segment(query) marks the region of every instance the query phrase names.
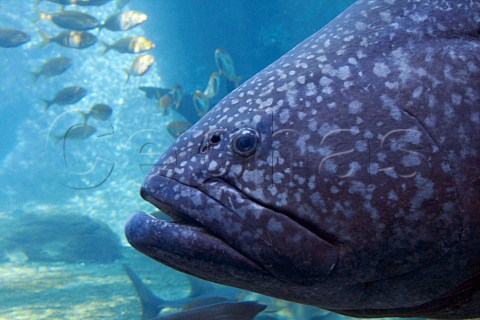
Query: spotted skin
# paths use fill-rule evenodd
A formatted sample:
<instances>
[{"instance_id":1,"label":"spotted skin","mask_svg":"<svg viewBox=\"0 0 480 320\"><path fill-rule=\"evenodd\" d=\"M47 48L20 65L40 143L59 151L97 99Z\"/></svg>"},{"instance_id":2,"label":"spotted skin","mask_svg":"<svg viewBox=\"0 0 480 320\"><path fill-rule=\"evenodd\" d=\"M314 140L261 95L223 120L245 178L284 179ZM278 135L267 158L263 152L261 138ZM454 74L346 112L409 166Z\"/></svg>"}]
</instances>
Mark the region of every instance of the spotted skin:
<instances>
[{"instance_id":1,"label":"spotted skin","mask_svg":"<svg viewBox=\"0 0 480 320\"><path fill-rule=\"evenodd\" d=\"M480 317L480 0L360 0L329 24L232 92L195 125L181 136L150 171L141 190L142 196L171 216L177 223L161 221L140 212L131 216L126 227L126 237L134 247L155 259L184 272L210 280L359 317L401 316L406 317L457 318ZM234 140L255 133L259 139L252 155L239 155Z\"/></svg>"}]
</instances>

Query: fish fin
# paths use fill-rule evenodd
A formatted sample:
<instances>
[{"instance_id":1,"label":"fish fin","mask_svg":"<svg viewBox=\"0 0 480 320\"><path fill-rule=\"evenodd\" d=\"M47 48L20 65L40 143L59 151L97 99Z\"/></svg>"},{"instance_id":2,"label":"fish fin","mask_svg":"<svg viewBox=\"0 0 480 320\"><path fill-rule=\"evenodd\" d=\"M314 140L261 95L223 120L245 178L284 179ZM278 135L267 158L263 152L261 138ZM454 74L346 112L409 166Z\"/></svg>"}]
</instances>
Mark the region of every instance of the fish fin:
<instances>
[{"instance_id":1,"label":"fish fin","mask_svg":"<svg viewBox=\"0 0 480 320\"><path fill-rule=\"evenodd\" d=\"M110 44L109 46L109 44L105 42L100 40L99 42L104 46L104 50L101 54L102 56L104 55L112 48Z\"/></svg>"},{"instance_id":2,"label":"fish fin","mask_svg":"<svg viewBox=\"0 0 480 320\"><path fill-rule=\"evenodd\" d=\"M35 84L40 76L40 72L31 72L33 79L33 80Z\"/></svg>"},{"instance_id":3,"label":"fish fin","mask_svg":"<svg viewBox=\"0 0 480 320\"><path fill-rule=\"evenodd\" d=\"M123 70L125 71L126 75L126 83L128 83L129 82L130 74L128 69Z\"/></svg>"},{"instance_id":4,"label":"fish fin","mask_svg":"<svg viewBox=\"0 0 480 320\"><path fill-rule=\"evenodd\" d=\"M190 285L190 292L189 297L193 297L192 298L201 296L202 295L206 292L215 290L213 286L207 282L203 280L199 280L199 279L192 276L188 276L188 278Z\"/></svg>"},{"instance_id":5,"label":"fish fin","mask_svg":"<svg viewBox=\"0 0 480 320\"><path fill-rule=\"evenodd\" d=\"M159 106L162 110L162 116L166 116L167 115L167 111L168 107L162 106L159 100Z\"/></svg>"},{"instance_id":6,"label":"fish fin","mask_svg":"<svg viewBox=\"0 0 480 320\"><path fill-rule=\"evenodd\" d=\"M235 88L235 83L227 79L226 78L225 84L225 88L227 92L228 93L234 90Z\"/></svg>"},{"instance_id":7,"label":"fish fin","mask_svg":"<svg viewBox=\"0 0 480 320\"><path fill-rule=\"evenodd\" d=\"M242 78L242 76L237 76L233 81L234 87L237 88Z\"/></svg>"},{"instance_id":8,"label":"fish fin","mask_svg":"<svg viewBox=\"0 0 480 320\"><path fill-rule=\"evenodd\" d=\"M42 99L44 100L42 101L44 101L46 105L44 110L47 111L49 107L53 104L53 100Z\"/></svg>"},{"instance_id":9,"label":"fish fin","mask_svg":"<svg viewBox=\"0 0 480 320\"><path fill-rule=\"evenodd\" d=\"M51 40L51 37L46 33L40 30L39 31L39 32L42 38L42 43L41 41L40 47L43 48L47 47Z\"/></svg>"},{"instance_id":10,"label":"fish fin","mask_svg":"<svg viewBox=\"0 0 480 320\"><path fill-rule=\"evenodd\" d=\"M141 319L152 319L156 317L164 307L161 306L165 304L165 302L154 294L142 281L133 271L128 265L122 264L123 267L135 288L140 299L142 310L142 314Z\"/></svg>"}]
</instances>

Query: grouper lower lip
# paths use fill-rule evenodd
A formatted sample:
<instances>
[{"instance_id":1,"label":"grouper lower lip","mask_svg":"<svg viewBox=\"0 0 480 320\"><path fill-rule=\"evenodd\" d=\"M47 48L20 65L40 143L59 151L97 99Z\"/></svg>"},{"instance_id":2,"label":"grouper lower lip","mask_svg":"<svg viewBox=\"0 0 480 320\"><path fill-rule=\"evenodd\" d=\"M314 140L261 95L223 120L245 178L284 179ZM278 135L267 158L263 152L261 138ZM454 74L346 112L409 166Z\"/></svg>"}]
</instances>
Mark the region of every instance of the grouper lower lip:
<instances>
[{"instance_id":1,"label":"grouper lower lip","mask_svg":"<svg viewBox=\"0 0 480 320\"><path fill-rule=\"evenodd\" d=\"M212 272L225 274L225 281L245 281L253 272L257 275L264 273L266 279L268 276L266 271L216 237L211 235L201 228L159 220L143 212L135 212L128 218L125 229L125 234L130 244L139 251L164 264L190 274L195 272L200 277L207 278Z\"/></svg>"},{"instance_id":2,"label":"grouper lower lip","mask_svg":"<svg viewBox=\"0 0 480 320\"><path fill-rule=\"evenodd\" d=\"M209 278L208 273L214 268L218 277L218 268L224 268L225 281L232 284L232 277L239 277L239 269L240 274L251 271L269 278L301 285L308 285L308 278L326 279L338 261L337 248L289 218L253 202L236 189L220 179L203 184L199 189L157 174L149 177L142 188L141 195L148 201L181 223L172 223L158 220L143 213L137 213L130 218L126 227L126 235L129 242L138 250L161 262L200 277ZM225 264L225 259L231 260L229 264ZM281 230L276 228L281 225Z\"/></svg>"}]
</instances>

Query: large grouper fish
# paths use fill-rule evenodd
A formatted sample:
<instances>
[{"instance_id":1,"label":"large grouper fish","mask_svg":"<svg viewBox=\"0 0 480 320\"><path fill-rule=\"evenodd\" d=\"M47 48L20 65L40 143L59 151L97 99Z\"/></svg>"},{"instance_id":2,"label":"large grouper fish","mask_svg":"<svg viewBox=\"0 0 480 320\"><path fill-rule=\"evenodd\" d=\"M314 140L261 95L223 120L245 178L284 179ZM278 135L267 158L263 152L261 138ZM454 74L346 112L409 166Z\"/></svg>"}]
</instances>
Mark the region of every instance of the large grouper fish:
<instances>
[{"instance_id":1,"label":"large grouper fish","mask_svg":"<svg viewBox=\"0 0 480 320\"><path fill-rule=\"evenodd\" d=\"M150 171L141 189L141 196L172 217L173 222L163 221L141 212L131 215L126 226L126 236L132 246L154 259L183 272L209 280L358 317L399 316L404 317L461 318L480 317L480 0L360 0L329 24L232 92L175 142Z\"/></svg>"}]
</instances>

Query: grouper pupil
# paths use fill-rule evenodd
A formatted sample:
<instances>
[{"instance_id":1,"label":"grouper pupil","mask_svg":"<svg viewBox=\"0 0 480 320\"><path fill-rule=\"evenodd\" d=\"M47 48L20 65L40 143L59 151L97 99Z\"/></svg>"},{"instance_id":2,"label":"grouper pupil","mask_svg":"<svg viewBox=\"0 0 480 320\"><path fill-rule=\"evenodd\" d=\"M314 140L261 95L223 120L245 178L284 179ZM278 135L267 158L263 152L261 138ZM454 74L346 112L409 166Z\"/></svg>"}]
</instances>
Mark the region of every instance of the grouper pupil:
<instances>
[{"instance_id":1,"label":"grouper pupil","mask_svg":"<svg viewBox=\"0 0 480 320\"><path fill-rule=\"evenodd\" d=\"M243 129L237 132L236 132L232 140L232 150L237 154L241 156L248 156L254 153L258 145L259 141L258 136L254 130L250 129Z\"/></svg>"}]
</instances>

